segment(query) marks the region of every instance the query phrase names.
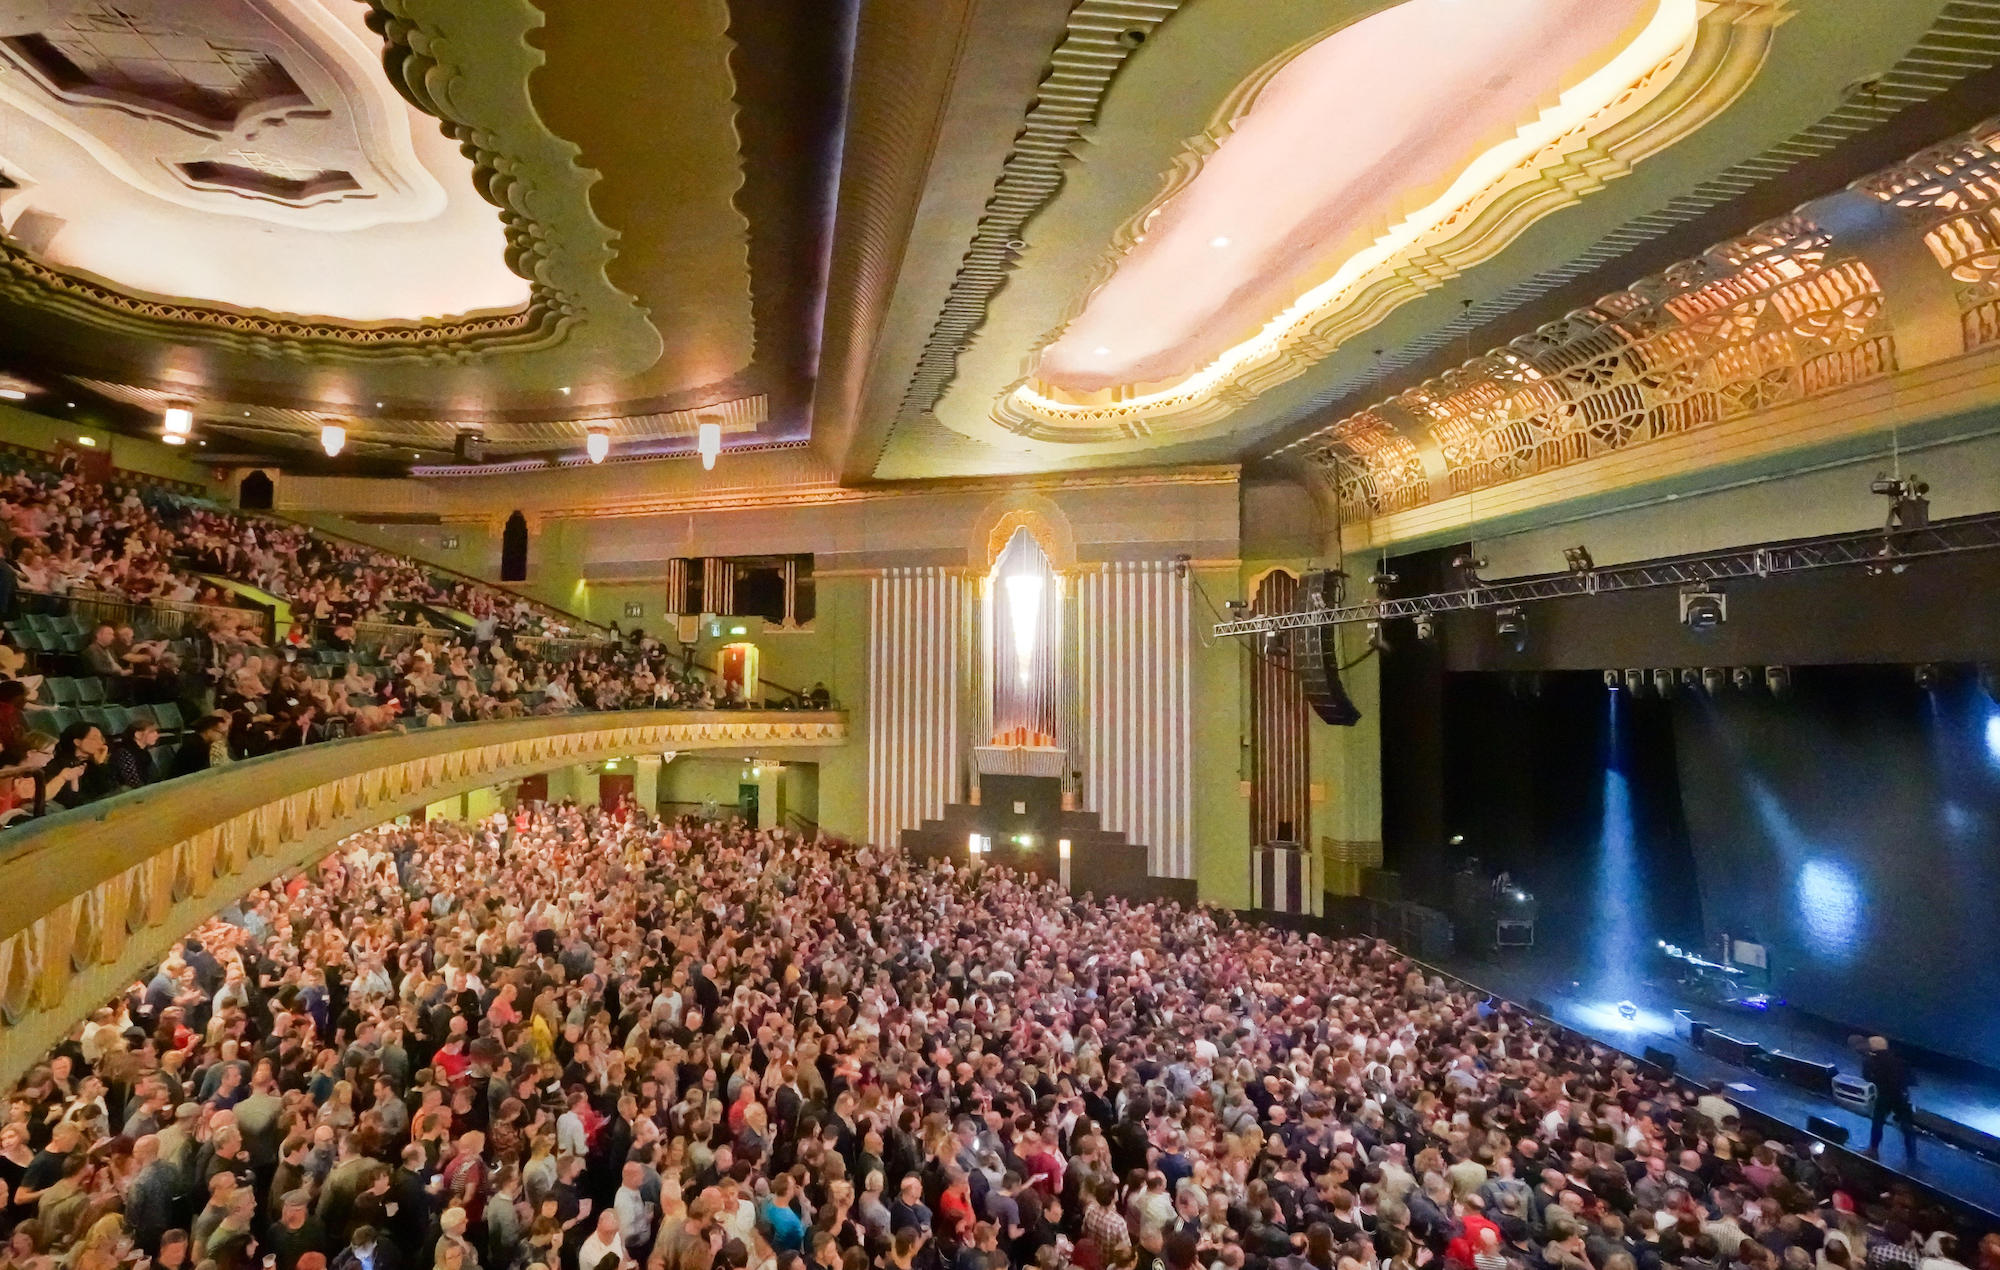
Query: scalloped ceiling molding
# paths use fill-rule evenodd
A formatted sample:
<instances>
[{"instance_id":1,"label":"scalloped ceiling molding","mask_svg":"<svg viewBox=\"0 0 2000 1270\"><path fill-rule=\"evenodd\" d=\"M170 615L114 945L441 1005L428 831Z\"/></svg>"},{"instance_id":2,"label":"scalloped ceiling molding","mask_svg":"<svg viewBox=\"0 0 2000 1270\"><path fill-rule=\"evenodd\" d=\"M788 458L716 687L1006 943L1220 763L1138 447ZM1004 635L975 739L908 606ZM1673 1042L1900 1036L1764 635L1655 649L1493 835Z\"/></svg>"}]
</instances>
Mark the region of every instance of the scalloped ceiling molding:
<instances>
[{"instance_id":1,"label":"scalloped ceiling molding","mask_svg":"<svg viewBox=\"0 0 2000 1270\"><path fill-rule=\"evenodd\" d=\"M41 0L10 8L0 54L11 74L0 76L0 160L13 184L0 197L0 214L17 246L51 268L94 278L125 292L347 322L398 320L521 308L530 297L527 282L507 269L501 225L472 189L472 165L427 118L397 96L380 71L380 41L366 26L366 9L345 0L217 0L195 13L168 0Z\"/></svg>"},{"instance_id":2,"label":"scalloped ceiling molding","mask_svg":"<svg viewBox=\"0 0 2000 1270\"><path fill-rule=\"evenodd\" d=\"M1273 386L1293 378L1392 310L1497 253L1536 220L1601 188L1642 159L1679 141L1733 102L1759 70L1788 0L1711 5L1692 0L1660 0L1641 31L1608 60L1563 68L1564 78L1581 77L1512 136L1463 163L1440 194L1406 192L1425 204L1337 264L1251 337L1227 349L1198 371L1166 384L1078 393L1037 378L1012 389L995 408L995 419L1010 430L1042 440L1099 442L1150 437L1213 423ZM1263 102L1284 102L1285 74L1280 71L1264 94L1230 103L1242 113L1210 130L1217 135L1242 130L1221 143L1216 155L1228 155L1238 139L1253 139ZM1158 209L1172 234L1178 198L1199 198L1204 187L1199 174ZM1336 42L1368 35L1371 24L1363 21L1336 33L1316 48L1340 52ZM1395 12L1436 9L1430 18L1446 20L1451 0L1413 0Z\"/></svg>"}]
</instances>

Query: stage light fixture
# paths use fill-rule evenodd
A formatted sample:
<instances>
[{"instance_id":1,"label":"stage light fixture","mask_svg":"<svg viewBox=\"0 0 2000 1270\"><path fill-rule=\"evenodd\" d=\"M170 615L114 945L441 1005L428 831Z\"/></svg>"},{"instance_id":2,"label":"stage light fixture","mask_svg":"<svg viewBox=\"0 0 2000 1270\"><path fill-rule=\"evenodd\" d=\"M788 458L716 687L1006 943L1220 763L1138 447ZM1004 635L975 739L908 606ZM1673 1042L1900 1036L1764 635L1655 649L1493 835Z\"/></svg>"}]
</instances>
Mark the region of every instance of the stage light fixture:
<instances>
[{"instance_id":1,"label":"stage light fixture","mask_svg":"<svg viewBox=\"0 0 2000 1270\"><path fill-rule=\"evenodd\" d=\"M1246 600L1233 598L1225 600L1224 607L1232 618L1240 618L1248 611L1249 605Z\"/></svg>"},{"instance_id":2,"label":"stage light fixture","mask_svg":"<svg viewBox=\"0 0 2000 1270\"><path fill-rule=\"evenodd\" d=\"M1399 576L1384 567L1371 574L1369 581L1378 600L1390 599L1395 585L1399 580Z\"/></svg>"},{"instance_id":3,"label":"stage light fixture","mask_svg":"<svg viewBox=\"0 0 2000 1270\"><path fill-rule=\"evenodd\" d=\"M1702 672L1695 668L1683 668L1679 673L1681 686L1691 691L1698 690L1703 687Z\"/></svg>"},{"instance_id":4,"label":"stage light fixture","mask_svg":"<svg viewBox=\"0 0 2000 1270\"><path fill-rule=\"evenodd\" d=\"M1618 1014L1624 1019L1630 1021L1636 1019L1638 1012L1637 1006L1629 1000L1621 1000L1616 1008Z\"/></svg>"},{"instance_id":5,"label":"stage light fixture","mask_svg":"<svg viewBox=\"0 0 2000 1270\"><path fill-rule=\"evenodd\" d=\"M1453 557L1448 567L1457 575L1461 589L1471 589L1483 584L1483 580L1479 575L1479 571L1487 567L1488 562L1486 558L1466 553Z\"/></svg>"},{"instance_id":6,"label":"stage light fixture","mask_svg":"<svg viewBox=\"0 0 2000 1270\"><path fill-rule=\"evenodd\" d=\"M1264 632L1262 643L1262 654L1267 660L1276 659L1284 655L1286 648L1287 632L1273 629Z\"/></svg>"},{"instance_id":7,"label":"stage light fixture","mask_svg":"<svg viewBox=\"0 0 2000 1270\"><path fill-rule=\"evenodd\" d=\"M1765 674L1766 688L1775 696L1781 696L1789 693L1792 683L1789 667L1778 665L1766 667Z\"/></svg>"},{"instance_id":8,"label":"stage light fixture","mask_svg":"<svg viewBox=\"0 0 2000 1270\"><path fill-rule=\"evenodd\" d=\"M1527 640L1527 629L1524 611L1518 606L1506 606L1495 610L1496 634L1504 647L1516 653L1523 652Z\"/></svg>"},{"instance_id":9,"label":"stage light fixture","mask_svg":"<svg viewBox=\"0 0 2000 1270\"><path fill-rule=\"evenodd\" d=\"M1602 673L1602 680L1607 691L1615 692L1623 686L1623 678L1617 669L1605 669Z\"/></svg>"},{"instance_id":10,"label":"stage light fixture","mask_svg":"<svg viewBox=\"0 0 2000 1270\"><path fill-rule=\"evenodd\" d=\"M1594 561L1587 547L1580 545L1565 548L1563 553L1568 570L1574 574L1588 574L1594 570Z\"/></svg>"},{"instance_id":11,"label":"stage light fixture","mask_svg":"<svg viewBox=\"0 0 2000 1270\"><path fill-rule=\"evenodd\" d=\"M190 435L193 421L192 407L181 405L173 405L166 408L163 415L163 429L166 434L185 438Z\"/></svg>"},{"instance_id":12,"label":"stage light fixture","mask_svg":"<svg viewBox=\"0 0 2000 1270\"><path fill-rule=\"evenodd\" d=\"M713 422L703 422L698 425L697 436L697 450L705 470L712 470L715 466L721 450L722 432L720 424Z\"/></svg>"},{"instance_id":13,"label":"stage light fixture","mask_svg":"<svg viewBox=\"0 0 2000 1270\"><path fill-rule=\"evenodd\" d=\"M1680 622L1691 632L1698 635L1711 632L1727 620L1727 596L1704 583L1680 593Z\"/></svg>"},{"instance_id":14,"label":"stage light fixture","mask_svg":"<svg viewBox=\"0 0 2000 1270\"><path fill-rule=\"evenodd\" d=\"M1429 613L1419 613L1414 620L1414 631L1418 642L1430 642L1435 638L1436 632L1435 619Z\"/></svg>"},{"instance_id":15,"label":"stage light fixture","mask_svg":"<svg viewBox=\"0 0 2000 1270\"><path fill-rule=\"evenodd\" d=\"M1752 668L1740 666L1732 669L1730 673L1732 685L1739 691L1750 691L1756 683L1756 676Z\"/></svg>"},{"instance_id":16,"label":"stage light fixture","mask_svg":"<svg viewBox=\"0 0 2000 1270\"><path fill-rule=\"evenodd\" d=\"M320 432L320 444L328 457L337 457L344 447L347 435L344 427L335 423L327 423L322 425Z\"/></svg>"},{"instance_id":17,"label":"stage light fixture","mask_svg":"<svg viewBox=\"0 0 2000 1270\"><path fill-rule=\"evenodd\" d=\"M1677 678L1673 669L1657 668L1652 671L1652 683L1654 690L1659 697L1665 699L1671 696L1677 684Z\"/></svg>"},{"instance_id":18,"label":"stage light fixture","mask_svg":"<svg viewBox=\"0 0 2000 1270\"><path fill-rule=\"evenodd\" d=\"M608 432L601 428L592 428L587 431L586 452L592 464L601 464L608 455L610 447L610 437Z\"/></svg>"},{"instance_id":19,"label":"stage light fixture","mask_svg":"<svg viewBox=\"0 0 2000 1270\"><path fill-rule=\"evenodd\" d=\"M1378 621L1367 622L1368 640L1368 645L1376 651L1382 653L1391 652L1391 646L1383 630L1383 624Z\"/></svg>"},{"instance_id":20,"label":"stage light fixture","mask_svg":"<svg viewBox=\"0 0 2000 1270\"><path fill-rule=\"evenodd\" d=\"M1647 682L1647 677L1643 670L1636 668L1627 668L1623 674L1625 688L1630 695L1637 696L1642 692Z\"/></svg>"},{"instance_id":21,"label":"stage light fixture","mask_svg":"<svg viewBox=\"0 0 2000 1270\"><path fill-rule=\"evenodd\" d=\"M1889 500L1890 505L1885 528L1891 531L1905 531L1925 528L1929 525L1928 484L1914 474L1896 477L1878 476L1870 485L1870 492Z\"/></svg>"},{"instance_id":22,"label":"stage light fixture","mask_svg":"<svg viewBox=\"0 0 2000 1270\"><path fill-rule=\"evenodd\" d=\"M1722 668L1712 667L1704 667L1700 673L1701 684L1705 692L1712 696L1720 694L1727 682L1727 674Z\"/></svg>"},{"instance_id":23,"label":"stage light fixture","mask_svg":"<svg viewBox=\"0 0 2000 1270\"><path fill-rule=\"evenodd\" d=\"M1933 663L1925 663L1914 667L1914 678L1918 687L1927 692L1934 691L1939 685L1941 678L1939 667Z\"/></svg>"}]
</instances>

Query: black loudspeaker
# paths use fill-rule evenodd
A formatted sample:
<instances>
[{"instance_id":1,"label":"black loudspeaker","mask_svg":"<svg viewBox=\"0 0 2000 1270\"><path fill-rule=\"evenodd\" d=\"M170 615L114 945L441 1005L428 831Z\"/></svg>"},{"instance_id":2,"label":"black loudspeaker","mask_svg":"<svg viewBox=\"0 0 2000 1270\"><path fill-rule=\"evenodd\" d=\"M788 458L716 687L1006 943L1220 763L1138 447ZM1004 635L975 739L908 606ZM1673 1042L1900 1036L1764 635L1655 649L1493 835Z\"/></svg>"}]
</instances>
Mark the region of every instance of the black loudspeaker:
<instances>
[{"instance_id":1,"label":"black loudspeaker","mask_svg":"<svg viewBox=\"0 0 2000 1270\"><path fill-rule=\"evenodd\" d=\"M1643 1052L1644 1061L1670 1077L1675 1074L1677 1067L1676 1055L1648 1045Z\"/></svg>"},{"instance_id":2,"label":"black loudspeaker","mask_svg":"<svg viewBox=\"0 0 2000 1270\"><path fill-rule=\"evenodd\" d=\"M1756 1043L1741 1040L1711 1028L1703 1036L1700 1045L1704 1052L1723 1060L1741 1066L1752 1066L1753 1058L1762 1052L1762 1047Z\"/></svg>"},{"instance_id":3,"label":"black loudspeaker","mask_svg":"<svg viewBox=\"0 0 2000 1270\"><path fill-rule=\"evenodd\" d=\"M1794 1055L1773 1051L1770 1056L1773 1074L1790 1083L1831 1099L1836 1068L1832 1063L1819 1063Z\"/></svg>"},{"instance_id":4,"label":"black loudspeaker","mask_svg":"<svg viewBox=\"0 0 2000 1270\"><path fill-rule=\"evenodd\" d=\"M1913 1120L1919 1129L1955 1146L1990 1160L2000 1159L2000 1139L1973 1127L1922 1109L1914 1109Z\"/></svg>"},{"instance_id":5,"label":"black loudspeaker","mask_svg":"<svg viewBox=\"0 0 2000 1270\"><path fill-rule=\"evenodd\" d=\"M1844 1145L1850 1137L1848 1128L1818 1115L1808 1115L1806 1123L1806 1130L1815 1136L1835 1145Z\"/></svg>"},{"instance_id":6,"label":"black loudspeaker","mask_svg":"<svg viewBox=\"0 0 2000 1270\"><path fill-rule=\"evenodd\" d=\"M1361 715L1344 690L1339 673L1339 652L1335 627L1328 625L1306 627L1295 632L1293 655L1305 699L1323 723L1351 727L1359 722ZM1345 575L1335 570L1320 570L1306 574L1298 591L1297 612L1338 608L1343 600Z\"/></svg>"}]
</instances>

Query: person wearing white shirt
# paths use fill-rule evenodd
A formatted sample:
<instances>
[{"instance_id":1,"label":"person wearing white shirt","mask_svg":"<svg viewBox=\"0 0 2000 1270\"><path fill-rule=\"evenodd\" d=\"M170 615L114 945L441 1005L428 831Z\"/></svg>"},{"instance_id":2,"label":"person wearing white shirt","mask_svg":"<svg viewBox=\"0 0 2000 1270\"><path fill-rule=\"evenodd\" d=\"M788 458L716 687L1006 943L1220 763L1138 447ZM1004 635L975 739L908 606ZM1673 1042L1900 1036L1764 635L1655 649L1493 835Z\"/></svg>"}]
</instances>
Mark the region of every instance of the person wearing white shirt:
<instances>
[{"instance_id":1,"label":"person wearing white shirt","mask_svg":"<svg viewBox=\"0 0 2000 1270\"><path fill-rule=\"evenodd\" d=\"M619 1218L614 1210L606 1209L599 1213L595 1230L583 1241L578 1254L578 1270L598 1270L607 1258L615 1258L617 1267L621 1270L633 1264L627 1254L619 1228Z\"/></svg>"}]
</instances>

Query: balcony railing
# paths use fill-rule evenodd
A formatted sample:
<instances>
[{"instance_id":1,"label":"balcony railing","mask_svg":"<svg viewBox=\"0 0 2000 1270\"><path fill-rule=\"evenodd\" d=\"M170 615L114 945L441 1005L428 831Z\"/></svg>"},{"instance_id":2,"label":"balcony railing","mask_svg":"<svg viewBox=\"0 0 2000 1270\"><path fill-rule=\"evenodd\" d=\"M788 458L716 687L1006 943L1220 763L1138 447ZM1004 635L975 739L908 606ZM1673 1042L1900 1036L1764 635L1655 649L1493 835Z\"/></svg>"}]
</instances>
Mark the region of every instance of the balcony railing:
<instances>
[{"instance_id":1,"label":"balcony railing","mask_svg":"<svg viewBox=\"0 0 2000 1270\"><path fill-rule=\"evenodd\" d=\"M382 734L312 745L169 781L42 819L0 834L0 1086L8 1086L93 1005L118 993L184 934L251 888L321 858L340 838L459 793L554 769L610 757L719 748L765 752L845 744L848 722L841 712L741 711L633 711L556 715Z\"/></svg>"}]
</instances>

